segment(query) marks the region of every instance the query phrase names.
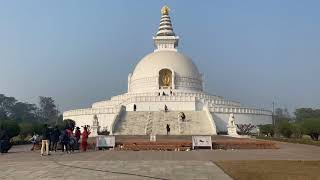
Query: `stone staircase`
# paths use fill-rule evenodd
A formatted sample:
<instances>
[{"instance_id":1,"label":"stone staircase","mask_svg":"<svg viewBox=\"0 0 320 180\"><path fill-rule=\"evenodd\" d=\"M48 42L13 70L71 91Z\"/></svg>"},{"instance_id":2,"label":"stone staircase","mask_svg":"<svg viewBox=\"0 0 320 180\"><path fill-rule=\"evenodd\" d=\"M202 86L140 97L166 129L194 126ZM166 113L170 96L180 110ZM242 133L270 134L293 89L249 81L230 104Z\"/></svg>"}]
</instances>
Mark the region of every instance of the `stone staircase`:
<instances>
[{"instance_id":1,"label":"stone staircase","mask_svg":"<svg viewBox=\"0 0 320 180\"><path fill-rule=\"evenodd\" d=\"M183 111L186 116L184 123L178 120L179 111L165 112L161 111L155 112L144 112L139 111L135 112L126 112L122 119L116 124L114 134L119 135L143 135L147 134L166 135L166 125L169 124L170 126L170 135L213 135L213 128L209 119L204 111Z\"/></svg>"},{"instance_id":2,"label":"stone staircase","mask_svg":"<svg viewBox=\"0 0 320 180\"><path fill-rule=\"evenodd\" d=\"M148 112L130 112L126 111L124 115L117 123L115 127L114 132L113 134L118 135L144 135L146 134L146 130L145 128L148 121Z\"/></svg>"}]
</instances>

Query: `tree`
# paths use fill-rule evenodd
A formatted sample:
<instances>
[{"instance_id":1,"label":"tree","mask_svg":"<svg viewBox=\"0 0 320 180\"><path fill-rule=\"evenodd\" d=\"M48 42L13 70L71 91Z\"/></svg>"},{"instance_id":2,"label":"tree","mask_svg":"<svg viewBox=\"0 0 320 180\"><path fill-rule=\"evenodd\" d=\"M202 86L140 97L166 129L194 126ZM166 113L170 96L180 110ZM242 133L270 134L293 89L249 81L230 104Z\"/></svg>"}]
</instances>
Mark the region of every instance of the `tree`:
<instances>
[{"instance_id":1,"label":"tree","mask_svg":"<svg viewBox=\"0 0 320 180\"><path fill-rule=\"evenodd\" d=\"M289 138L290 138L293 133L292 129L292 125L288 122L282 122L279 126L279 131L284 137Z\"/></svg>"},{"instance_id":2,"label":"tree","mask_svg":"<svg viewBox=\"0 0 320 180\"><path fill-rule=\"evenodd\" d=\"M242 135L250 135L252 130L256 127L255 126L251 124L236 124L238 129L239 129L239 134Z\"/></svg>"},{"instance_id":3,"label":"tree","mask_svg":"<svg viewBox=\"0 0 320 180\"><path fill-rule=\"evenodd\" d=\"M320 118L320 109L304 108L298 108L300 109L296 109L295 113L296 119L299 123L300 122L306 119L313 118Z\"/></svg>"},{"instance_id":4,"label":"tree","mask_svg":"<svg viewBox=\"0 0 320 180\"><path fill-rule=\"evenodd\" d=\"M33 122L32 125L32 133L41 134L43 132L44 124L43 124L39 122Z\"/></svg>"},{"instance_id":5,"label":"tree","mask_svg":"<svg viewBox=\"0 0 320 180\"><path fill-rule=\"evenodd\" d=\"M8 134L9 138L15 137L15 136L19 135L20 131L20 128L17 122L13 120L0 120L0 131L6 130Z\"/></svg>"},{"instance_id":6,"label":"tree","mask_svg":"<svg viewBox=\"0 0 320 180\"><path fill-rule=\"evenodd\" d=\"M304 134L305 134L309 135L312 139L317 141L319 139L320 131L320 118L311 118L307 119L302 122L302 126Z\"/></svg>"},{"instance_id":7,"label":"tree","mask_svg":"<svg viewBox=\"0 0 320 180\"><path fill-rule=\"evenodd\" d=\"M283 108L276 108L275 112L275 116L279 118L283 118L288 119L290 118L290 115L287 109L288 108L281 109Z\"/></svg>"},{"instance_id":8,"label":"tree","mask_svg":"<svg viewBox=\"0 0 320 180\"><path fill-rule=\"evenodd\" d=\"M37 113L37 108L35 104L24 103L22 102L18 102L13 105L12 110L11 118L14 119L19 122L26 121L35 121L37 120L37 116L36 111Z\"/></svg>"},{"instance_id":9,"label":"tree","mask_svg":"<svg viewBox=\"0 0 320 180\"><path fill-rule=\"evenodd\" d=\"M59 113L57 108L55 104L55 102L52 97L46 97L40 96L39 99L40 111L40 115L42 122L44 122L50 124L56 123L58 119L58 115Z\"/></svg>"},{"instance_id":10,"label":"tree","mask_svg":"<svg viewBox=\"0 0 320 180\"><path fill-rule=\"evenodd\" d=\"M302 128L300 123L292 123L291 126L292 124L291 128L292 126L292 132L294 137L297 138L302 138L303 132Z\"/></svg>"},{"instance_id":11,"label":"tree","mask_svg":"<svg viewBox=\"0 0 320 180\"><path fill-rule=\"evenodd\" d=\"M19 124L20 130L20 131L19 135L21 140L24 140L28 135L32 135L34 131L33 130L33 124L29 122L23 122Z\"/></svg>"},{"instance_id":12,"label":"tree","mask_svg":"<svg viewBox=\"0 0 320 180\"><path fill-rule=\"evenodd\" d=\"M260 125L258 126L261 134L268 135L269 135L273 136L274 134L274 129L272 124L267 124L263 125Z\"/></svg>"},{"instance_id":13,"label":"tree","mask_svg":"<svg viewBox=\"0 0 320 180\"><path fill-rule=\"evenodd\" d=\"M275 111L274 118L273 116L275 125L274 128L274 132L275 136L279 136L281 134L280 130L280 126L283 124L285 124L291 121L292 121L292 119L287 109L285 108L277 108Z\"/></svg>"},{"instance_id":14,"label":"tree","mask_svg":"<svg viewBox=\"0 0 320 180\"><path fill-rule=\"evenodd\" d=\"M0 119L8 119L12 113L13 106L14 106L17 100L13 97L7 97L3 94L0 94Z\"/></svg>"},{"instance_id":15,"label":"tree","mask_svg":"<svg viewBox=\"0 0 320 180\"><path fill-rule=\"evenodd\" d=\"M15 120L19 122L26 121L36 121L37 119L37 111L38 109L36 105L22 102L18 102L14 97L6 97L5 95L1 94L0 95L0 119L11 119Z\"/></svg>"}]
</instances>

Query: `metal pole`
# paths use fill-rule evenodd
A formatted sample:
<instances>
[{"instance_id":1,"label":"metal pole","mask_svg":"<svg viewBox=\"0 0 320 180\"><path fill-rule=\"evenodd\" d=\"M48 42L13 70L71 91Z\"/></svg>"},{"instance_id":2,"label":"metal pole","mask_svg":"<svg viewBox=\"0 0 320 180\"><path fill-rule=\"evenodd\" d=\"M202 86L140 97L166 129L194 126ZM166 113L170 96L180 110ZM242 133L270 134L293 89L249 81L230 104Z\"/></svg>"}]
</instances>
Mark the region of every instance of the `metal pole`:
<instances>
[{"instance_id":1,"label":"metal pole","mask_svg":"<svg viewBox=\"0 0 320 180\"><path fill-rule=\"evenodd\" d=\"M274 114L275 108L275 104L273 100L272 105L272 122L273 126L274 134L273 136L277 136L276 133L275 120Z\"/></svg>"},{"instance_id":2,"label":"metal pole","mask_svg":"<svg viewBox=\"0 0 320 180\"><path fill-rule=\"evenodd\" d=\"M275 123L274 114L274 100L272 103L272 119L273 127L275 127Z\"/></svg>"},{"instance_id":3,"label":"metal pole","mask_svg":"<svg viewBox=\"0 0 320 180\"><path fill-rule=\"evenodd\" d=\"M57 104L57 114L56 121L55 125L58 125L59 113L59 104Z\"/></svg>"}]
</instances>

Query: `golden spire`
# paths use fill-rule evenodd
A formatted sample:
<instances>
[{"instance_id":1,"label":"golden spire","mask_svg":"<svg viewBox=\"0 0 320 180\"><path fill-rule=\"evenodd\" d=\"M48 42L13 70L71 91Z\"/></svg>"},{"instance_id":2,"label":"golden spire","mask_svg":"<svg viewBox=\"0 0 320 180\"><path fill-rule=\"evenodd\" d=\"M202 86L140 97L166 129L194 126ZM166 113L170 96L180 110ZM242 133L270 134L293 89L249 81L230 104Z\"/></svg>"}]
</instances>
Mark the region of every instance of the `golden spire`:
<instances>
[{"instance_id":1,"label":"golden spire","mask_svg":"<svg viewBox=\"0 0 320 180\"><path fill-rule=\"evenodd\" d=\"M163 15L168 15L170 10L170 8L166 5L162 7L161 12Z\"/></svg>"}]
</instances>

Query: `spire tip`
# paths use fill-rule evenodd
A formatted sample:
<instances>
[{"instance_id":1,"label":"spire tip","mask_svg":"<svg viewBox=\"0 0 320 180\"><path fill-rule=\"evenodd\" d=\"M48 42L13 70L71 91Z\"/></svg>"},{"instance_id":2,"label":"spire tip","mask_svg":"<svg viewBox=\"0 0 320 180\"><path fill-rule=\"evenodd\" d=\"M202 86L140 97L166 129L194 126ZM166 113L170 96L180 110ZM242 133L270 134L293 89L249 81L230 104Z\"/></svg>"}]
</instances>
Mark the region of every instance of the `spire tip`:
<instances>
[{"instance_id":1,"label":"spire tip","mask_svg":"<svg viewBox=\"0 0 320 180\"><path fill-rule=\"evenodd\" d=\"M170 8L166 5L162 7L161 11L162 15L168 15L170 10Z\"/></svg>"}]
</instances>

